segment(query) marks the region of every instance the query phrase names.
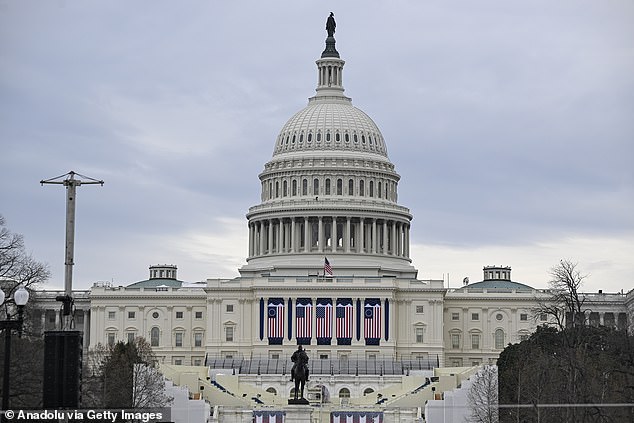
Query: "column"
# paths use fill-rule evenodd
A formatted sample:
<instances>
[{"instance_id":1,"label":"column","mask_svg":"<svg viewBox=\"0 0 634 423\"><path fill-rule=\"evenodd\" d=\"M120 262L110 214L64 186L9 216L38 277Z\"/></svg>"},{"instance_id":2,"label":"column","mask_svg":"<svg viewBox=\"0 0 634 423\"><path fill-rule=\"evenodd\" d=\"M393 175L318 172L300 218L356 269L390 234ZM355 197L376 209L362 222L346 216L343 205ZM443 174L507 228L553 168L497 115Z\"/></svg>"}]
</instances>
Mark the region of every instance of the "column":
<instances>
[{"instance_id":1,"label":"column","mask_svg":"<svg viewBox=\"0 0 634 423\"><path fill-rule=\"evenodd\" d=\"M304 217L304 252L308 252L310 243L309 238L309 228L308 224L309 222L308 217Z\"/></svg>"},{"instance_id":2,"label":"column","mask_svg":"<svg viewBox=\"0 0 634 423\"><path fill-rule=\"evenodd\" d=\"M344 239L345 253L350 253L350 239L351 231L350 227L351 223L351 219L348 215L346 218L345 241Z\"/></svg>"},{"instance_id":3,"label":"column","mask_svg":"<svg viewBox=\"0 0 634 423\"><path fill-rule=\"evenodd\" d=\"M318 248L318 252L323 252L323 247L324 241L323 243L324 238L323 233L323 217L319 215L318 220L318 242L317 240Z\"/></svg>"},{"instance_id":4,"label":"column","mask_svg":"<svg viewBox=\"0 0 634 423\"><path fill-rule=\"evenodd\" d=\"M278 219L278 239L276 252L279 254L279 253L283 252L283 225L284 225L282 219Z\"/></svg>"},{"instance_id":5,"label":"column","mask_svg":"<svg viewBox=\"0 0 634 423\"><path fill-rule=\"evenodd\" d=\"M384 220L383 223L383 245L382 252L383 254L387 254L388 252L388 240L387 236L388 236L387 224L387 220Z\"/></svg>"},{"instance_id":6,"label":"column","mask_svg":"<svg viewBox=\"0 0 634 423\"><path fill-rule=\"evenodd\" d=\"M296 226L295 217L293 217L292 216L290 226L291 224L291 234L290 249L291 253L294 253L296 248Z\"/></svg>"},{"instance_id":7,"label":"column","mask_svg":"<svg viewBox=\"0 0 634 423\"><path fill-rule=\"evenodd\" d=\"M272 254L273 252L273 220L269 218L268 223L268 254Z\"/></svg>"},{"instance_id":8,"label":"column","mask_svg":"<svg viewBox=\"0 0 634 423\"><path fill-rule=\"evenodd\" d=\"M360 219L359 227L360 225L359 236L359 245L357 251L363 253L364 251L364 219L362 216Z\"/></svg>"},{"instance_id":9,"label":"column","mask_svg":"<svg viewBox=\"0 0 634 423\"><path fill-rule=\"evenodd\" d=\"M404 245L405 253L405 257L409 258L410 254L409 247L410 249L410 238L409 236L410 226L411 225L407 224L405 226L405 238Z\"/></svg>"},{"instance_id":10,"label":"column","mask_svg":"<svg viewBox=\"0 0 634 423\"><path fill-rule=\"evenodd\" d=\"M42 309L41 314L41 321L42 335L46 330L46 317L47 311L46 309Z\"/></svg>"},{"instance_id":11,"label":"column","mask_svg":"<svg viewBox=\"0 0 634 423\"><path fill-rule=\"evenodd\" d=\"M392 243L392 255L396 255L396 221L392 221L392 231L391 235Z\"/></svg>"},{"instance_id":12,"label":"column","mask_svg":"<svg viewBox=\"0 0 634 423\"><path fill-rule=\"evenodd\" d=\"M377 219L373 217L372 222L372 227L371 238L372 236L371 245L371 253L374 253L373 254L377 252L377 228L376 223L377 225Z\"/></svg>"},{"instance_id":13,"label":"column","mask_svg":"<svg viewBox=\"0 0 634 423\"><path fill-rule=\"evenodd\" d=\"M331 234L331 248L332 252L336 252L338 240L337 237L337 217L333 215L332 219Z\"/></svg>"},{"instance_id":14,"label":"column","mask_svg":"<svg viewBox=\"0 0 634 423\"><path fill-rule=\"evenodd\" d=\"M264 243L265 239L263 235L264 229L264 222L260 220L259 225L259 255L264 255L265 247Z\"/></svg>"}]
</instances>

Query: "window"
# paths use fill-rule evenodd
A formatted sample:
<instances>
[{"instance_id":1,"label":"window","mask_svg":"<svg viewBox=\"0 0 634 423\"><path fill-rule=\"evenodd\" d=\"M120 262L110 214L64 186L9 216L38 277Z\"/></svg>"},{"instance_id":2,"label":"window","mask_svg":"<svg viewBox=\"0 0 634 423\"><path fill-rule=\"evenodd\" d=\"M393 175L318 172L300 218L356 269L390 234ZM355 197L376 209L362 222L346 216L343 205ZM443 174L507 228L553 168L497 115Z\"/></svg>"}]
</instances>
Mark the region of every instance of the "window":
<instances>
[{"instance_id":1,"label":"window","mask_svg":"<svg viewBox=\"0 0 634 423\"><path fill-rule=\"evenodd\" d=\"M266 389L266 392L270 393L274 395L277 395L277 391L272 387L270 387Z\"/></svg>"},{"instance_id":2,"label":"window","mask_svg":"<svg viewBox=\"0 0 634 423\"><path fill-rule=\"evenodd\" d=\"M229 326L225 327L225 341L228 342L233 342L234 338L234 327L232 326Z\"/></svg>"},{"instance_id":3,"label":"window","mask_svg":"<svg viewBox=\"0 0 634 423\"><path fill-rule=\"evenodd\" d=\"M520 321L527 321L528 319L528 317L526 313L522 313L521 315L520 313Z\"/></svg>"},{"instance_id":4,"label":"window","mask_svg":"<svg viewBox=\"0 0 634 423\"><path fill-rule=\"evenodd\" d=\"M319 181L318 179L314 179L313 184L313 195L318 195L319 193Z\"/></svg>"},{"instance_id":5,"label":"window","mask_svg":"<svg viewBox=\"0 0 634 423\"><path fill-rule=\"evenodd\" d=\"M234 310L234 305L232 304L227 304L226 307L226 312L229 313L233 312Z\"/></svg>"},{"instance_id":6,"label":"window","mask_svg":"<svg viewBox=\"0 0 634 423\"><path fill-rule=\"evenodd\" d=\"M128 319L135 319L135 312L133 311L129 311L128 314Z\"/></svg>"},{"instance_id":7,"label":"window","mask_svg":"<svg viewBox=\"0 0 634 423\"><path fill-rule=\"evenodd\" d=\"M459 313L451 313L451 319L452 321L456 321L460 320L459 317L460 317Z\"/></svg>"},{"instance_id":8,"label":"window","mask_svg":"<svg viewBox=\"0 0 634 423\"><path fill-rule=\"evenodd\" d=\"M478 334L472 334L471 337L472 345L472 349L480 349L480 335Z\"/></svg>"},{"instance_id":9,"label":"window","mask_svg":"<svg viewBox=\"0 0 634 423\"><path fill-rule=\"evenodd\" d=\"M196 347L200 347L202 346L203 338L203 333L199 332L195 332L194 335L194 346Z\"/></svg>"},{"instance_id":10,"label":"window","mask_svg":"<svg viewBox=\"0 0 634 423\"><path fill-rule=\"evenodd\" d=\"M364 196L365 194L365 187L364 182L362 179L359 183L359 194L360 196Z\"/></svg>"},{"instance_id":11,"label":"window","mask_svg":"<svg viewBox=\"0 0 634 423\"><path fill-rule=\"evenodd\" d=\"M520 342L525 341L527 341L528 340L530 336L526 334L520 334L519 337Z\"/></svg>"},{"instance_id":12,"label":"window","mask_svg":"<svg viewBox=\"0 0 634 423\"><path fill-rule=\"evenodd\" d=\"M201 311L196 311L195 314L195 318L198 319L202 319L203 316L203 312Z\"/></svg>"},{"instance_id":13,"label":"window","mask_svg":"<svg viewBox=\"0 0 634 423\"><path fill-rule=\"evenodd\" d=\"M380 198L382 198L382 184L379 180L378 185L378 187L377 191L379 199Z\"/></svg>"},{"instance_id":14,"label":"window","mask_svg":"<svg viewBox=\"0 0 634 423\"><path fill-rule=\"evenodd\" d=\"M283 195L285 198L288 194L288 183L285 179L283 182Z\"/></svg>"},{"instance_id":15,"label":"window","mask_svg":"<svg viewBox=\"0 0 634 423\"><path fill-rule=\"evenodd\" d=\"M415 330L415 342L418 343L423 343L424 341L424 328L422 327L417 327Z\"/></svg>"},{"instance_id":16,"label":"window","mask_svg":"<svg viewBox=\"0 0 634 423\"><path fill-rule=\"evenodd\" d=\"M479 321L479 313L472 313L471 316L471 320L474 321Z\"/></svg>"},{"instance_id":17,"label":"window","mask_svg":"<svg viewBox=\"0 0 634 423\"><path fill-rule=\"evenodd\" d=\"M351 179L349 179L348 186L348 194L352 196L353 194L354 196L354 181Z\"/></svg>"},{"instance_id":18,"label":"window","mask_svg":"<svg viewBox=\"0 0 634 423\"><path fill-rule=\"evenodd\" d=\"M183 319L183 312L181 311L177 311L176 314L176 319Z\"/></svg>"},{"instance_id":19,"label":"window","mask_svg":"<svg viewBox=\"0 0 634 423\"><path fill-rule=\"evenodd\" d=\"M111 332L107 334L107 344L110 346L114 346L116 337L115 333Z\"/></svg>"},{"instance_id":20,"label":"window","mask_svg":"<svg viewBox=\"0 0 634 423\"><path fill-rule=\"evenodd\" d=\"M183 345L183 332L176 332L175 335L175 346L178 347L182 347Z\"/></svg>"},{"instance_id":21,"label":"window","mask_svg":"<svg viewBox=\"0 0 634 423\"><path fill-rule=\"evenodd\" d=\"M370 197L374 197L374 183L375 182L371 181L369 183L369 195Z\"/></svg>"},{"instance_id":22,"label":"window","mask_svg":"<svg viewBox=\"0 0 634 423\"><path fill-rule=\"evenodd\" d=\"M135 333L133 332L128 332L127 335L127 342L130 343L134 343L135 335Z\"/></svg>"},{"instance_id":23,"label":"window","mask_svg":"<svg viewBox=\"0 0 634 423\"><path fill-rule=\"evenodd\" d=\"M319 354L319 359L322 360L326 360L330 357L329 356L328 354L321 353L323 354Z\"/></svg>"},{"instance_id":24,"label":"window","mask_svg":"<svg viewBox=\"0 0 634 423\"><path fill-rule=\"evenodd\" d=\"M155 312L152 313L152 317L155 319L157 319L159 317L159 313L155 311Z\"/></svg>"},{"instance_id":25,"label":"window","mask_svg":"<svg viewBox=\"0 0 634 423\"><path fill-rule=\"evenodd\" d=\"M349 389L345 388L342 388L339 392L338 396L340 397L338 398L350 398L350 393Z\"/></svg>"},{"instance_id":26,"label":"window","mask_svg":"<svg viewBox=\"0 0 634 423\"><path fill-rule=\"evenodd\" d=\"M116 312L114 311L109 311L108 314L108 319L113 320L114 320L116 316Z\"/></svg>"},{"instance_id":27,"label":"window","mask_svg":"<svg viewBox=\"0 0 634 423\"><path fill-rule=\"evenodd\" d=\"M419 314L423 314L424 312L424 306L422 305L417 305L416 308L416 313Z\"/></svg>"},{"instance_id":28,"label":"window","mask_svg":"<svg viewBox=\"0 0 634 423\"><path fill-rule=\"evenodd\" d=\"M198 358L194 358L192 361L193 365L196 366L201 366L202 364L202 359Z\"/></svg>"},{"instance_id":29,"label":"window","mask_svg":"<svg viewBox=\"0 0 634 423\"><path fill-rule=\"evenodd\" d=\"M150 336L151 344L152 347L158 347L159 345L160 335L159 328L157 327L153 327L150 332Z\"/></svg>"},{"instance_id":30,"label":"window","mask_svg":"<svg viewBox=\"0 0 634 423\"><path fill-rule=\"evenodd\" d=\"M547 321L547 315L546 313L542 313L541 315L540 313L540 320L543 321Z\"/></svg>"},{"instance_id":31,"label":"window","mask_svg":"<svg viewBox=\"0 0 634 423\"><path fill-rule=\"evenodd\" d=\"M497 319L495 320L501 321L503 319L503 315L501 313L497 313L495 318Z\"/></svg>"},{"instance_id":32,"label":"window","mask_svg":"<svg viewBox=\"0 0 634 423\"><path fill-rule=\"evenodd\" d=\"M302 195L308 195L307 188L308 184L307 179L303 179L302 182Z\"/></svg>"},{"instance_id":33,"label":"window","mask_svg":"<svg viewBox=\"0 0 634 423\"><path fill-rule=\"evenodd\" d=\"M342 179L337 179L337 195L343 195L342 192Z\"/></svg>"},{"instance_id":34,"label":"window","mask_svg":"<svg viewBox=\"0 0 634 423\"><path fill-rule=\"evenodd\" d=\"M292 183L292 191L291 195L294 196L298 195L297 194L297 180L293 180Z\"/></svg>"},{"instance_id":35,"label":"window","mask_svg":"<svg viewBox=\"0 0 634 423\"><path fill-rule=\"evenodd\" d=\"M503 330L498 328L495 332L495 337L494 335L495 341L495 348L498 349L503 349L504 347L504 341L505 335Z\"/></svg>"},{"instance_id":36,"label":"window","mask_svg":"<svg viewBox=\"0 0 634 423\"><path fill-rule=\"evenodd\" d=\"M182 365L183 361L183 359L179 357L180 358L176 358L175 356L174 361L174 365Z\"/></svg>"},{"instance_id":37,"label":"window","mask_svg":"<svg viewBox=\"0 0 634 423\"><path fill-rule=\"evenodd\" d=\"M460 347L460 334L451 334L451 341L452 349L459 349Z\"/></svg>"},{"instance_id":38,"label":"window","mask_svg":"<svg viewBox=\"0 0 634 423\"><path fill-rule=\"evenodd\" d=\"M365 396L370 394L374 392L376 392L371 388L367 388L363 391L363 395Z\"/></svg>"},{"instance_id":39,"label":"window","mask_svg":"<svg viewBox=\"0 0 634 423\"><path fill-rule=\"evenodd\" d=\"M330 195L331 191L331 181L328 177L325 181L325 195Z\"/></svg>"}]
</instances>

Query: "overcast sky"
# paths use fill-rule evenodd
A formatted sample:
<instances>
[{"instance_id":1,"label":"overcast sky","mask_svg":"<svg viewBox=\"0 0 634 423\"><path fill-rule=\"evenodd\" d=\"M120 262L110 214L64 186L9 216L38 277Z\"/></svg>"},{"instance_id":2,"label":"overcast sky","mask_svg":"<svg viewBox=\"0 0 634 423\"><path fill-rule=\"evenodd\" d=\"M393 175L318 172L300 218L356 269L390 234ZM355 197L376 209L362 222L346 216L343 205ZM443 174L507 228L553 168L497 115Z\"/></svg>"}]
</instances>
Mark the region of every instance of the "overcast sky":
<instances>
[{"instance_id":1,"label":"overcast sky","mask_svg":"<svg viewBox=\"0 0 634 423\"><path fill-rule=\"evenodd\" d=\"M0 1L0 211L11 231L23 234L27 249L35 258L50 265L53 274L47 288L63 287L65 192L63 186L40 186L39 181L73 171L105 181L105 185L78 187L74 288L88 288L97 280L123 285L148 278L149 265L163 263L178 265L179 279L193 282L215 277L234 277L245 262L248 239L246 211L260 200L258 175L271 157L278 130L314 93L317 77L315 62L324 47L326 17L332 9L337 20L337 47L346 63L344 71L346 94L377 123L386 140L389 156L401 176L398 201L414 214L411 237L413 261L421 279L449 279L450 287L460 286L465 275L478 282L484 265L512 265L514 280L540 288L547 286L549 268L565 258L578 262L587 279L585 290L628 291L634 284L634 3L629 0L521 1L235 1Z\"/></svg>"}]
</instances>

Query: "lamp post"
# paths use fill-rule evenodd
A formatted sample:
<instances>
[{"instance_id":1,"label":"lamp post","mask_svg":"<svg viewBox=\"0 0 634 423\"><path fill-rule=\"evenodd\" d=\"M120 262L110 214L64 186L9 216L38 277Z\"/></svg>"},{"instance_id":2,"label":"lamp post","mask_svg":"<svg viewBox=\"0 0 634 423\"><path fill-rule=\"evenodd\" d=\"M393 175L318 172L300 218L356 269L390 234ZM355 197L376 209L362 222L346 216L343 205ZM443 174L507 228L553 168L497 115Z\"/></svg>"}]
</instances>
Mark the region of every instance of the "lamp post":
<instances>
[{"instance_id":1,"label":"lamp post","mask_svg":"<svg viewBox=\"0 0 634 423\"><path fill-rule=\"evenodd\" d=\"M17 320L12 320L7 308L6 316L7 320L0 321L0 330L4 331L5 344L4 355L4 369L3 384L2 407L3 412L2 421L6 422L7 420L4 414L9 406L10 369L11 336L13 329L17 330L19 338L22 334L23 318L23 310L29 298L29 292L22 286L13 294L13 300L8 300L5 302L5 292L0 288L0 305L5 305L10 301L14 302L17 307Z\"/></svg>"}]
</instances>

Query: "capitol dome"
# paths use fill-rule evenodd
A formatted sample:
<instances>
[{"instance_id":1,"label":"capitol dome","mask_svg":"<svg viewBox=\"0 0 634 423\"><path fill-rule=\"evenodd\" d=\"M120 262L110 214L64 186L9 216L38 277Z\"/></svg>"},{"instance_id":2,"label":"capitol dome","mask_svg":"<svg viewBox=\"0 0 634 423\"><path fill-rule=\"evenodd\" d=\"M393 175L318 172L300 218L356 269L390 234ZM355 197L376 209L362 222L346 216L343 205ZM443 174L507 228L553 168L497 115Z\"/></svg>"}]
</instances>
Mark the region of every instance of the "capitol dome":
<instances>
[{"instance_id":1,"label":"capitol dome","mask_svg":"<svg viewBox=\"0 0 634 423\"><path fill-rule=\"evenodd\" d=\"M398 204L398 185L400 177L388 157L384 138L375 122L363 111L353 106L351 98L344 95L343 80L344 61L336 50L334 36L326 38L326 48L317 62L318 82L315 95L309 99L308 104L286 122L276 138L272 157L259 175L261 186L261 203L250 208L246 216L249 222L249 248L247 262L240 270L243 276L263 274L274 276L291 276L302 277L319 274L324 270L324 261L329 261L337 276L397 277L415 278L417 271L413 268L409 254L409 233L412 216L407 208Z\"/></svg>"},{"instance_id":2,"label":"capitol dome","mask_svg":"<svg viewBox=\"0 0 634 423\"><path fill-rule=\"evenodd\" d=\"M337 101L321 101L317 99L293 116L283 127L279 135L275 146L274 155L303 151L349 151L375 153L387 157L387 152L382 134L372 119L361 110L353 106L349 100Z\"/></svg>"}]
</instances>

